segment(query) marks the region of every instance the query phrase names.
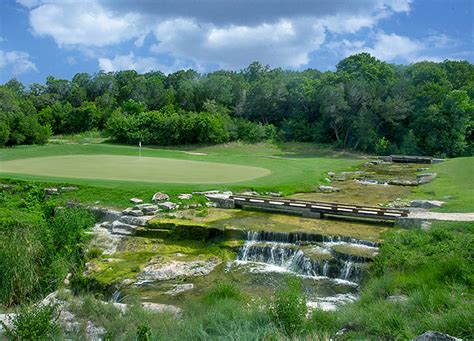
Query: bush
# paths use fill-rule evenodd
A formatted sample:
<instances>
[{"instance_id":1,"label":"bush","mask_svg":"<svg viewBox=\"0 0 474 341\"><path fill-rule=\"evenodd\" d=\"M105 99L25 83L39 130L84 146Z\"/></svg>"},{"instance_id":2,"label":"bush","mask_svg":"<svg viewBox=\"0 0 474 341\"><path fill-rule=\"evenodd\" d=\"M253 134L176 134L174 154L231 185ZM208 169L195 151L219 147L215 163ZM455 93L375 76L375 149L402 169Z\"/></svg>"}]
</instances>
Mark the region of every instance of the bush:
<instances>
[{"instance_id":1,"label":"bush","mask_svg":"<svg viewBox=\"0 0 474 341\"><path fill-rule=\"evenodd\" d=\"M149 325L147 324L142 324L137 327L137 341L147 341L151 340L151 330Z\"/></svg>"},{"instance_id":2,"label":"bush","mask_svg":"<svg viewBox=\"0 0 474 341\"><path fill-rule=\"evenodd\" d=\"M242 295L238 288L232 284L224 283L220 283L215 286L211 291L204 296L204 300L207 302L213 303L219 300L228 299L238 301L242 300Z\"/></svg>"},{"instance_id":3,"label":"bush","mask_svg":"<svg viewBox=\"0 0 474 341\"><path fill-rule=\"evenodd\" d=\"M2 322L3 326L4 326L7 337L14 340L39 340L54 339L61 332L57 321L58 317L58 311L57 306L53 305L43 306L37 306L25 307L21 308L12 322L13 327L9 328Z\"/></svg>"},{"instance_id":4,"label":"bush","mask_svg":"<svg viewBox=\"0 0 474 341\"><path fill-rule=\"evenodd\" d=\"M270 308L270 314L273 320L282 331L290 337L300 332L304 325L306 318L307 311L306 300L304 296L301 292L301 280L293 277L287 279L287 287L277 292L274 300Z\"/></svg>"},{"instance_id":5,"label":"bush","mask_svg":"<svg viewBox=\"0 0 474 341\"><path fill-rule=\"evenodd\" d=\"M260 123L255 123L250 121L242 120L236 120L236 127L238 139L245 142L253 143L260 142L273 139L276 135L277 132L275 127L271 124L267 125L264 125Z\"/></svg>"}]
</instances>

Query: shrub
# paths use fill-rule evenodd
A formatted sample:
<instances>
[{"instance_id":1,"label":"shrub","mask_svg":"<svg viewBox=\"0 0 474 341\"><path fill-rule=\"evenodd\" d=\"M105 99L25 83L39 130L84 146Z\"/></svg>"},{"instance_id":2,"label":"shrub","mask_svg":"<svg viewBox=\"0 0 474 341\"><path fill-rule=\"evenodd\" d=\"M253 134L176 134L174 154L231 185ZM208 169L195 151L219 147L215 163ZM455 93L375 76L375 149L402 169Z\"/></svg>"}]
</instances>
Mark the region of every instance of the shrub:
<instances>
[{"instance_id":1,"label":"shrub","mask_svg":"<svg viewBox=\"0 0 474 341\"><path fill-rule=\"evenodd\" d=\"M137 341L147 341L151 340L151 330L149 325L147 324L141 324L137 326Z\"/></svg>"},{"instance_id":2,"label":"shrub","mask_svg":"<svg viewBox=\"0 0 474 341\"><path fill-rule=\"evenodd\" d=\"M4 326L7 337L14 340L41 340L52 339L58 336L60 329L57 321L58 317L58 310L56 305L41 306L37 306L25 307L21 308L16 316L12 321L13 327L9 328L2 322L3 326Z\"/></svg>"},{"instance_id":3,"label":"shrub","mask_svg":"<svg viewBox=\"0 0 474 341\"><path fill-rule=\"evenodd\" d=\"M274 300L270 308L270 314L273 320L282 331L290 337L299 332L300 332L305 322L307 311L306 300L304 296L301 292L301 280L293 277L287 279L287 287L277 292Z\"/></svg>"},{"instance_id":4,"label":"shrub","mask_svg":"<svg viewBox=\"0 0 474 341\"><path fill-rule=\"evenodd\" d=\"M214 302L219 300L228 299L238 301L242 300L242 295L238 288L232 284L226 283L218 283L203 299L207 302Z\"/></svg>"}]
</instances>

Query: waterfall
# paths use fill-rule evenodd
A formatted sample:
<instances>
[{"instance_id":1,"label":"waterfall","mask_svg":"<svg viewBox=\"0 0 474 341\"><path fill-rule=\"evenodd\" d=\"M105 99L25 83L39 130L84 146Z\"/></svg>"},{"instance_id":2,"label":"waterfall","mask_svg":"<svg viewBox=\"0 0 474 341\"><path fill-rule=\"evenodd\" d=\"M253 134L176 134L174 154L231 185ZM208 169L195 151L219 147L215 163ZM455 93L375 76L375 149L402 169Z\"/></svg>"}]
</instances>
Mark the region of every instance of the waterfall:
<instances>
[{"instance_id":1,"label":"waterfall","mask_svg":"<svg viewBox=\"0 0 474 341\"><path fill-rule=\"evenodd\" d=\"M344 254L332 250L331 245L341 243L347 243L347 241L353 241L355 245L360 245L366 247L376 247L376 243L369 242L347 237L339 237L315 235L304 233L288 233L257 231L249 231L245 243L238 250L237 260L241 262L252 262L272 265L280 268L285 271L291 272L295 274L313 277L326 277L351 281L358 281L360 276L360 264L367 262L366 258ZM323 257L320 259L316 258L312 258L302 249L301 242L306 242L305 246L311 250L318 249L326 250L329 258ZM323 247L317 246L319 242Z\"/></svg>"}]
</instances>

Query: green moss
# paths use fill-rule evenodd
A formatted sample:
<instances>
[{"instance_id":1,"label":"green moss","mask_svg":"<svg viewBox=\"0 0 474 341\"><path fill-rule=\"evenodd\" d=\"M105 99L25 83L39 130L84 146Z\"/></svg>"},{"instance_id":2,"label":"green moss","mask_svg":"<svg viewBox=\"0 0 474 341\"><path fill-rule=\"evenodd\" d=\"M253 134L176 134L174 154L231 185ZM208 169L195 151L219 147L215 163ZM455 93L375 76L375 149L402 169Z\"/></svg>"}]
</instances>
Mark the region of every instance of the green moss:
<instances>
[{"instance_id":1,"label":"green moss","mask_svg":"<svg viewBox=\"0 0 474 341\"><path fill-rule=\"evenodd\" d=\"M333 248L335 251L340 253L352 256L356 256L365 258L369 259L373 259L377 254L377 250L371 249L373 248L360 247L348 245L334 245Z\"/></svg>"}]
</instances>

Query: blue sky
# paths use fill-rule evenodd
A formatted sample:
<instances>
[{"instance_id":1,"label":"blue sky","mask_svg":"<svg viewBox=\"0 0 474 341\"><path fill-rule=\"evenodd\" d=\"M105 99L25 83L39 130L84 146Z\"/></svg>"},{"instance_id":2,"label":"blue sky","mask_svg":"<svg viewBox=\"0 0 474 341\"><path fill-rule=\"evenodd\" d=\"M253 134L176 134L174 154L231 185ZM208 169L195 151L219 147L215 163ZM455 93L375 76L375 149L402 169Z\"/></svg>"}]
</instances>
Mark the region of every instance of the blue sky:
<instances>
[{"instance_id":1,"label":"blue sky","mask_svg":"<svg viewBox=\"0 0 474 341\"><path fill-rule=\"evenodd\" d=\"M69 79L76 73L134 69L140 72L159 70L167 73L189 68L202 72L208 72L219 69L242 69L255 60L271 66L299 70L313 67L322 70L333 69L339 60L351 54L366 51L385 61L406 64L422 60L440 61L449 59L474 61L474 33L473 0L189 0L1 0L0 5L0 84L14 77L26 84L37 82L43 83L48 75Z\"/></svg>"}]
</instances>

